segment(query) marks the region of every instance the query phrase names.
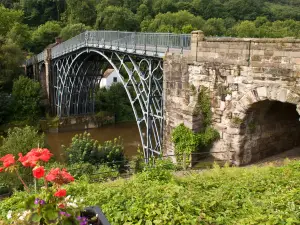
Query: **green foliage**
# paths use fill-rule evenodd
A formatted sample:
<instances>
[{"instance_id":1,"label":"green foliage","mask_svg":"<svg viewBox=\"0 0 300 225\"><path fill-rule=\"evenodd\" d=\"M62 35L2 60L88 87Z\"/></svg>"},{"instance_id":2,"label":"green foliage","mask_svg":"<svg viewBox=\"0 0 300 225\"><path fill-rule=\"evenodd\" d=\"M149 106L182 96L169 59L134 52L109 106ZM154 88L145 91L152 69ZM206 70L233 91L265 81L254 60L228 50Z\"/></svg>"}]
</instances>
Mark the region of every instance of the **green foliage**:
<instances>
[{"instance_id":1,"label":"green foliage","mask_svg":"<svg viewBox=\"0 0 300 225\"><path fill-rule=\"evenodd\" d=\"M35 53L39 53L45 49L47 45L48 45L55 42L55 37L58 37L61 31L61 26L58 22L54 21L49 21L44 24L39 26L32 34L32 41L33 45L32 49Z\"/></svg>"},{"instance_id":2,"label":"green foliage","mask_svg":"<svg viewBox=\"0 0 300 225\"><path fill-rule=\"evenodd\" d=\"M7 35L8 40L10 40L14 43L16 44L23 49L29 50L28 49L30 48L31 44L31 32L29 26L25 24L19 23L15 23L10 30Z\"/></svg>"},{"instance_id":3,"label":"green foliage","mask_svg":"<svg viewBox=\"0 0 300 225\"><path fill-rule=\"evenodd\" d=\"M99 205L112 225L123 224L182 224L186 225L205 224L227 225L238 224L270 224L274 225L289 224L300 224L299 217L300 197L298 193L300 170L300 162L293 162L281 167L275 167L267 166L263 167L237 168L219 167L199 173L192 173L186 176L173 176L163 181L149 179L140 179L145 175L137 175L130 179L120 179L114 182L91 184L85 181L77 182L68 186L68 193L77 198L83 198L85 205ZM25 197L26 193L17 192L13 197L0 202L0 214L2 219L6 219L8 210L17 210Z\"/></svg>"},{"instance_id":4,"label":"green foliage","mask_svg":"<svg viewBox=\"0 0 300 225\"><path fill-rule=\"evenodd\" d=\"M64 40L67 40L73 37L74 37L79 34L85 32L83 31L91 30L91 27L85 25L81 23L77 23L79 24L69 24L62 29L60 33L60 37Z\"/></svg>"},{"instance_id":5,"label":"green foliage","mask_svg":"<svg viewBox=\"0 0 300 225\"><path fill-rule=\"evenodd\" d=\"M140 181L152 181L169 182L172 180L173 176L172 177L172 172L175 171L176 167L172 162L170 159L151 159L149 163L145 165L144 169L143 170L139 175L138 173L137 180Z\"/></svg>"},{"instance_id":6,"label":"green foliage","mask_svg":"<svg viewBox=\"0 0 300 225\"><path fill-rule=\"evenodd\" d=\"M96 141L91 138L89 133L85 132L85 133L77 135L73 137L72 142L69 147L65 149L68 155L68 164L81 163L90 163L94 165L106 164L109 166L114 167L115 165L122 169L125 163L125 159L123 151L123 147L120 137L118 140L117 138L112 141L107 141L103 143L103 146Z\"/></svg>"},{"instance_id":7,"label":"green foliage","mask_svg":"<svg viewBox=\"0 0 300 225\"><path fill-rule=\"evenodd\" d=\"M212 121L212 115L211 108L210 97L207 88L203 87L201 87L199 92L198 95L198 100L197 105L195 111L196 114L201 114L202 116L203 121L202 122L204 127L211 125Z\"/></svg>"},{"instance_id":8,"label":"green foliage","mask_svg":"<svg viewBox=\"0 0 300 225\"><path fill-rule=\"evenodd\" d=\"M26 77L21 76L19 79L14 82L12 94L13 102L12 110L13 114L13 118L14 120L25 121L32 123L36 122L36 121L39 117L41 113L40 103L41 97L41 88L40 83Z\"/></svg>"},{"instance_id":9,"label":"green foliage","mask_svg":"<svg viewBox=\"0 0 300 225\"><path fill-rule=\"evenodd\" d=\"M40 135L37 130L32 127L27 126L23 128L17 128L9 129L7 136L3 140L3 144L0 148L1 156L8 154L13 154L17 159L19 153L25 154L33 148L44 147L44 142L45 138L44 135ZM3 185L8 186L11 188L19 188L21 184L18 180L15 175L10 174L6 173L0 173L0 184L5 184ZM32 171L29 169L22 169L21 174L25 180L30 182L32 177Z\"/></svg>"},{"instance_id":10,"label":"green foliage","mask_svg":"<svg viewBox=\"0 0 300 225\"><path fill-rule=\"evenodd\" d=\"M138 21L136 15L126 8L114 6L109 6L104 9L104 11L102 7L98 6L97 10L98 12L97 17L97 21L95 27L96 29L103 30L121 30L134 31L138 30Z\"/></svg>"},{"instance_id":11,"label":"green foliage","mask_svg":"<svg viewBox=\"0 0 300 225\"><path fill-rule=\"evenodd\" d=\"M94 0L84 0L86 1L78 0L66 0L67 9L66 14L67 12L67 19L69 24L74 24L81 23L87 25L92 26L95 24L96 18L96 1Z\"/></svg>"},{"instance_id":12,"label":"green foliage","mask_svg":"<svg viewBox=\"0 0 300 225\"><path fill-rule=\"evenodd\" d=\"M199 145L197 136L191 129L187 128L184 124L181 124L175 128L172 133L172 141L174 142L177 155L182 157L182 154L186 154L188 155L195 151L197 146Z\"/></svg>"},{"instance_id":13,"label":"green foliage","mask_svg":"<svg viewBox=\"0 0 300 225\"><path fill-rule=\"evenodd\" d=\"M128 96L124 87L121 83L117 83L112 85L109 89L103 88L99 89L96 94L96 110L99 112L104 112L108 113L104 116L110 115L114 115L115 117L116 122L126 121L130 121L134 120L134 116L131 104L129 100ZM132 89L131 92L133 92Z\"/></svg>"},{"instance_id":14,"label":"green foliage","mask_svg":"<svg viewBox=\"0 0 300 225\"><path fill-rule=\"evenodd\" d=\"M173 13L169 12L164 14L158 14L154 19L150 21L148 27L143 27L142 31L151 31L164 32L168 32L183 33L183 31L186 31L187 26L191 26L190 30L196 30L200 29L204 26L205 22L200 16L195 16L187 11L178 11L180 12Z\"/></svg>"},{"instance_id":15,"label":"green foliage","mask_svg":"<svg viewBox=\"0 0 300 225\"><path fill-rule=\"evenodd\" d=\"M12 87L13 80L18 77L22 73L23 69L19 66L23 63L24 57L21 50L19 46L14 43L10 41L4 40L0 35L0 87L0 91L3 91L10 92Z\"/></svg>"},{"instance_id":16,"label":"green foliage","mask_svg":"<svg viewBox=\"0 0 300 225\"><path fill-rule=\"evenodd\" d=\"M198 94L198 102L194 114L199 115L200 113L202 120L202 131L198 133L194 133L191 129L187 128L184 124L181 124L175 128L172 132L172 140L175 145L175 152L177 156L177 161L182 162L183 160L184 167L191 161L187 158L193 152L201 150L207 150L212 144L215 141L220 137L218 131L211 127L212 121L212 114L211 109L210 98L208 92L206 88L202 87ZM195 87L191 87L191 91L195 91Z\"/></svg>"},{"instance_id":17,"label":"green foliage","mask_svg":"<svg viewBox=\"0 0 300 225\"><path fill-rule=\"evenodd\" d=\"M23 15L23 12L19 10L14 10L5 8L5 7L0 4L0 25L1 23L0 30L0 36L6 36L6 35L14 24L20 22Z\"/></svg>"}]
</instances>

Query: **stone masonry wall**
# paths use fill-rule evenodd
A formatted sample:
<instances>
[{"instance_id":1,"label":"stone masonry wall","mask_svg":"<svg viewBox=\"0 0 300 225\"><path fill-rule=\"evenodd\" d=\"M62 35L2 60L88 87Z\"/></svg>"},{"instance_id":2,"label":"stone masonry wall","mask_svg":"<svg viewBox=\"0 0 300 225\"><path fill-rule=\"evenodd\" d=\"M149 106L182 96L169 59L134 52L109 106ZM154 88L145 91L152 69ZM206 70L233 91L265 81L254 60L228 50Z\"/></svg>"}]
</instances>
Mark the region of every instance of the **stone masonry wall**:
<instances>
[{"instance_id":1,"label":"stone masonry wall","mask_svg":"<svg viewBox=\"0 0 300 225\"><path fill-rule=\"evenodd\" d=\"M194 118L193 113L196 104L195 99L189 87L194 86L197 91L202 85L210 89L214 126L221 133L221 138L210 151L215 152L224 152L213 154L220 159L233 161L237 165L250 163L253 159L251 152L246 154L244 146L245 136L241 128L236 126L235 121L245 121L248 115L248 111L253 104L265 100L270 100L290 103L298 106L297 110L300 111L300 40L292 39L251 39L229 38L206 38L200 30L192 33L192 48L189 56L167 55L164 63L165 81L165 131L164 144L166 152L174 152L170 137L172 129L183 122L189 127L196 131L201 129L201 118Z\"/></svg>"}]
</instances>

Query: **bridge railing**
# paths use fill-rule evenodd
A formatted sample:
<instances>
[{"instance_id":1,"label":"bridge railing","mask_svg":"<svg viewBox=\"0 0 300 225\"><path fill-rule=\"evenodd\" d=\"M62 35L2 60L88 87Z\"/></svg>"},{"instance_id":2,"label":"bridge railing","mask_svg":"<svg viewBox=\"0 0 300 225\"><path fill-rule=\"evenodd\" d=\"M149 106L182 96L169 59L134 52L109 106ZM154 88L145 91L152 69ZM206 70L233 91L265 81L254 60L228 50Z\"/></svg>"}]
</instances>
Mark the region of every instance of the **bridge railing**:
<instances>
[{"instance_id":1,"label":"bridge railing","mask_svg":"<svg viewBox=\"0 0 300 225\"><path fill-rule=\"evenodd\" d=\"M191 35L189 34L156 33L127 32L114 31L87 31L76 36L52 48L51 55L52 53L52 58L56 58L80 48L85 47L97 47L115 50L125 51L142 54L149 54L154 55L163 54L171 49L176 50L189 50L191 45ZM38 63L44 60L45 51L43 52L39 54L38 53L37 57Z\"/></svg>"}]
</instances>

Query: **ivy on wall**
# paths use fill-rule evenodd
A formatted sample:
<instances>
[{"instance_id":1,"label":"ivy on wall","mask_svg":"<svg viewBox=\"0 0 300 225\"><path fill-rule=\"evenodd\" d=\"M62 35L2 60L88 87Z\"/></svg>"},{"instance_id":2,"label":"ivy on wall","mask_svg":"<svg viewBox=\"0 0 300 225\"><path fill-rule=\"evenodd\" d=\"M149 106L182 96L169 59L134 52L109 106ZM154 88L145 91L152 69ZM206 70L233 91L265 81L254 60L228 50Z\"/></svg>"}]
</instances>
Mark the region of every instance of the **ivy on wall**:
<instances>
[{"instance_id":1,"label":"ivy on wall","mask_svg":"<svg viewBox=\"0 0 300 225\"><path fill-rule=\"evenodd\" d=\"M220 136L217 130L212 127L212 116L210 99L209 94L207 88L201 87L198 94L197 105L195 111L195 115L202 115L203 128L201 132L196 133L194 132L183 124L181 124L174 129L172 133L172 140L175 145L175 151L176 157L178 162L182 162L184 159L184 164L188 164L190 162L184 157L191 155L192 152L195 152L200 149L200 150L207 149L213 142L217 140Z\"/></svg>"}]
</instances>

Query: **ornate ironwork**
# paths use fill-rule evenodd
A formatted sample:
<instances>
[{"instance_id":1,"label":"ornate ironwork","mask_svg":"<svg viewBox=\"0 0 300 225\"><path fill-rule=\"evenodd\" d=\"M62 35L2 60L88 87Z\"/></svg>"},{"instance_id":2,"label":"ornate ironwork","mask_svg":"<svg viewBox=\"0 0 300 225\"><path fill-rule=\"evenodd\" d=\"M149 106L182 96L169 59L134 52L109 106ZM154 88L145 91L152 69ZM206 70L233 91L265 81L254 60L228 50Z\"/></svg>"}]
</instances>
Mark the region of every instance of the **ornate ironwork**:
<instances>
[{"instance_id":1,"label":"ornate ironwork","mask_svg":"<svg viewBox=\"0 0 300 225\"><path fill-rule=\"evenodd\" d=\"M163 86L163 62L161 58L147 57L113 51L103 50L95 48L90 49L84 49L65 56L52 61L52 71L53 75L52 86L53 99L52 106L57 116L62 117L73 115L92 114L95 112L95 94L96 90L99 85L104 72L108 68L113 68L121 78L121 81L124 86L132 106L137 123L146 159L156 154L160 154L162 145L163 117Z\"/></svg>"},{"instance_id":2,"label":"ornate ironwork","mask_svg":"<svg viewBox=\"0 0 300 225\"><path fill-rule=\"evenodd\" d=\"M190 49L191 35L185 35L162 33L144 33L109 31L88 31L56 46L51 49L51 73L49 77L50 85L50 101L54 113L60 117L84 114L93 114L95 111L95 95L96 89L99 85L104 72L108 68L112 68L117 72L126 91L132 106L141 138L145 158L148 159L155 154L160 154L162 150L163 114L163 62L162 58L167 51L178 51L182 52ZM45 59L46 52L45 51L26 62L27 68L36 63L41 64Z\"/></svg>"}]
</instances>

